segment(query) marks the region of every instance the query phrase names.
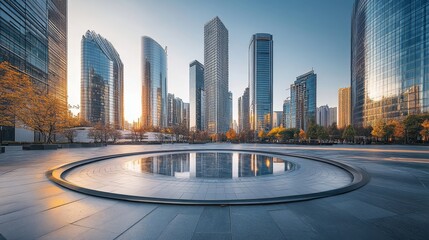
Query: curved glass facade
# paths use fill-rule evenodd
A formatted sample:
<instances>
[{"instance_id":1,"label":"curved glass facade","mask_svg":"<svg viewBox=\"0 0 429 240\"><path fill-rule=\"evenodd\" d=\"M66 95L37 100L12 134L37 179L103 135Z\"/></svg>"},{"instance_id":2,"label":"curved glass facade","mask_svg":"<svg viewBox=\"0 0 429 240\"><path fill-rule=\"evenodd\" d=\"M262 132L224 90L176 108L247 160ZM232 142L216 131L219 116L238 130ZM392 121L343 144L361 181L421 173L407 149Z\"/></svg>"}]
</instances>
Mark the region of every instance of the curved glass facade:
<instances>
[{"instance_id":1,"label":"curved glass facade","mask_svg":"<svg viewBox=\"0 0 429 240\"><path fill-rule=\"evenodd\" d=\"M351 88L352 122L355 126L370 126L378 119L402 119L409 115L429 112L429 40L429 2L413 0L379 1L374 0L355 0L352 21L351 56Z\"/></svg>"},{"instance_id":2,"label":"curved glass facade","mask_svg":"<svg viewBox=\"0 0 429 240\"><path fill-rule=\"evenodd\" d=\"M118 53L117 53L112 44L100 35L92 31L87 31L83 37L81 42L82 46L81 73L81 117L92 124L100 123L105 124L111 124L118 128L123 128L124 124L123 89L123 65Z\"/></svg>"},{"instance_id":3,"label":"curved glass facade","mask_svg":"<svg viewBox=\"0 0 429 240\"><path fill-rule=\"evenodd\" d=\"M142 125L146 127L167 127L167 53L159 44L150 37L144 36L142 39Z\"/></svg>"},{"instance_id":4,"label":"curved glass facade","mask_svg":"<svg viewBox=\"0 0 429 240\"><path fill-rule=\"evenodd\" d=\"M250 104L250 126L252 130L259 131L259 130L270 131L272 127L273 109L273 42L272 35L264 33L257 33L252 36L249 47L249 74Z\"/></svg>"}]
</instances>

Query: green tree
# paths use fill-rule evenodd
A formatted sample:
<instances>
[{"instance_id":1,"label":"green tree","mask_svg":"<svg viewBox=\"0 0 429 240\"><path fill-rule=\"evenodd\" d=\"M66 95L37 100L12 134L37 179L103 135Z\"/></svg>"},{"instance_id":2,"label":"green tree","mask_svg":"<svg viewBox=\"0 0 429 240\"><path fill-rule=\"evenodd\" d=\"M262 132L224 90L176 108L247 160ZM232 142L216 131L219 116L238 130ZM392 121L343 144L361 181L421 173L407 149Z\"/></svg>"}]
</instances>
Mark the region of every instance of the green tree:
<instances>
[{"instance_id":1,"label":"green tree","mask_svg":"<svg viewBox=\"0 0 429 240\"><path fill-rule=\"evenodd\" d=\"M329 139L329 135L327 129L321 126L318 126L317 133L317 134L319 141L329 140L327 139Z\"/></svg>"},{"instance_id":2,"label":"green tree","mask_svg":"<svg viewBox=\"0 0 429 240\"><path fill-rule=\"evenodd\" d=\"M318 130L319 126L313 123L311 123L308 128L307 133L307 137L310 139L318 139Z\"/></svg>"},{"instance_id":3,"label":"green tree","mask_svg":"<svg viewBox=\"0 0 429 240\"><path fill-rule=\"evenodd\" d=\"M355 136L356 136L356 132L353 126L352 125L348 125L345 129L343 133L343 138L347 140L345 141L351 142L353 141Z\"/></svg>"}]
</instances>

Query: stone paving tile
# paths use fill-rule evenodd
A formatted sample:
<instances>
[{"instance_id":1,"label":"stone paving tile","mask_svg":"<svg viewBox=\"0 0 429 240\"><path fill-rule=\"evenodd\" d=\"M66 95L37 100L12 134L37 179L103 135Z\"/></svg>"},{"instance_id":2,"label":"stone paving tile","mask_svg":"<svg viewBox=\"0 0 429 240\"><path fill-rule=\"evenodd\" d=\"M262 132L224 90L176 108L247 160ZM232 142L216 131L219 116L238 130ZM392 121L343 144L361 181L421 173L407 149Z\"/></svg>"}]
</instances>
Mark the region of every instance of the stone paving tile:
<instances>
[{"instance_id":1,"label":"stone paving tile","mask_svg":"<svg viewBox=\"0 0 429 240\"><path fill-rule=\"evenodd\" d=\"M257 239L265 239L269 236L290 239L310 239L314 237L320 239L427 239L429 229L427 225L429 217L429 193L428 189L429 173L429 147L397 146L322 146L267 145L243 144L210 144L196 147L203 148L259 149L311 155L318 155L364 168L370 173L372 178L368 185L352 192L330 197L301 202L256 206L225 207L181 206L122 202L88 196L64 189L48 181L44 175L48 169L64 163L101 155L178 147L187 150L196 146L180 145L138 146L111 146L104 148L82 149L66 149L54 151L22 151L15 147L8 147L5 154L0 154L0 218L0 239L89 239L157 239L161 237L168 239L175 239L173 233L177 231L185 239ZM241 190L246 193L248 187L258 183L247 181L233 184L234 193ZM314 169L307 173L319 178L324 175ZM91 181L95 184L104 173L99 171ZM114 181L119 186L123 182L123 178L119 178ZM207 184L218 187L218 183L207 180ZM205 189L194 185L188 188L197 188L199 193ZM108 172L114 173L117 168L106 168ZM129 181L133 185L143 184L138 181ZM298 172L290 172L289 176L296 176ZM228 194L228 188L224 188L224 193ZM277 187L281 190L281 185L272 185ZM210 218L218 219L210 222Z\"/></svg>"}]
</instances>

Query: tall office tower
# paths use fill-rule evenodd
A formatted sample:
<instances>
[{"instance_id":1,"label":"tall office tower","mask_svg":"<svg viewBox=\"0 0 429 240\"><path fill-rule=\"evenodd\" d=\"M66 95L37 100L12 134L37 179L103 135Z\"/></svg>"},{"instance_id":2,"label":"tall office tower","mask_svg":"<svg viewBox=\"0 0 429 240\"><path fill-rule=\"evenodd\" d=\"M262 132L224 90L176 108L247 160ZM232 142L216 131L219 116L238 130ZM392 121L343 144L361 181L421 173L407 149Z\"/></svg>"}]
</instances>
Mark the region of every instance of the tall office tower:
<instances>
[{"instance_id":1,"label":"tall office tower","mask_svg":"<svg viewBox=\"0 0 429 240\"><path fill-rule=\"evenodd\" d=\"M292 128L296 126L292 126L291 121L291 113L290 109L291 105L290 99L285 99L283 105L283 113L282 118L283 126L288 129L288 128Z\"/></svg>"},{"instance_id":2,"label":"tall office tower","mask_svg":"<svg viewBox=\"0 0 429 240\"><path fill-rule=\"evenodd\" d=\"M174 101L174 108L173 121L173 125L180 125L182 124L183 116L183 102L181 98L175 98Z\"/></svg>"},{"instance_id":3,"label":"tall office tower","mask_svg":"<svg viewBox=\"0 0 429 240\"><path fill-rule=\"evenodd\" d=\"M183 103L182 118L182 124L188 128L189 129L190 110L190 103Z\"/></svg>"},{"instance_id":4,"label":"tall office tower","mask_svg":"<svg viewBox=\"0 0 429 240\"><path fill-rule=\"evenodd\" d=\"M250 110L250 129L257 131L261 130L270 131L272 127L273 109L273 42L272 35L263 33L257 33L252 36L249 47L249 68Z\"/></svg>"},{"instance_id":5,"label":"tall office tower","mask_svg":"<svg viewBox=\"0 0 429 240\"><path fill-rule=\"evenodd\" d=\"M292 127L302 129L306 132L310 123L316 123L316 102L317 76L313 70L309 72L297 77L296 81L292 84L290 88L291 98L290 110L291 114L291 123Z\"/></svg>"},{"instance_id":6,"label":"tall office tower","mask_svg":"<svg viewBox=\"0 0 429 240\"><path fill-rule=\"evenodd\" d=\"M167 52L163 47L150 37L144 36L142 39L142 127L167 127Z\"/></svg>"},{"instance_id":7,"label":"tall office tower","mask_svg":"<svg viewBox=\"0 0 429 240\"><path fill-rule=\"evenodd\" d=\"M190 110L190 121L189 130L204 130L203 112L205 111L203 107L204 97L204 66L196 60L191 62L189 66L189 88Z\"/></svg>"},{"instance_id":8,"label":"tall office tower","mask_svg":"<svg viewBox=\"0 0 429 240\"><path fill-rule=\"evenodd\" d=\"M206 112L205 117L205 129L210 133L225 133L229 129L228 108L228 31L224 25L218 17L217 16L204 25L204 71L205 103L205 108Z\"/></svg>"},{"instance_id":9,"label":"tall office tower","mask_svg":"<svg viewBox=\"0 0 429 240\"><path fill-rule=\"evenodd\" d=\"M351 28L351 95L352 125L357 126L371 126L379 119L388 120L392 119L401 120L410 115L429 112L429 63L428 59L429 43L427 22L429 21L429 1L421 1L399 0L395 1L355 0Z\"/></svg>"},{"instance_id":10,"label":"tall office tower","mask_svg":"<svg viewBox=\"0 0 429 240\"><path fill-rule=\"evenodd\" d=\"M243 94L240 99L239 104L240 104L239 117L239 125L240 131L246 131L250 130L249 111L250 113L249 106L249 88L246 88Z\"/></svg>"},{"instance_id":11,"label":"tall office tower","mask_svg":"<svg viewBox=\"0 0 429 240\"><path fill-rule=\"evenodd\" d=\"M272 128L279 127L283 126L283 119L282 121L283 115L283 111L273 111L273 121Z\"/></svg>"},{"instance_id":12,"label":"tall office tower","mask_svg":"<svg viewBox=\"0 0 429 240\"><path fill-rule=\"evenodd\" d=\"M340 88L338 91L338 128L344 128L351 124L351 89L352 88L349 87L345 88Z\"/></svg>"},{"instance_id":13,"label":"tall office tower","mask_svg":"<svg viewBox=\"0 0 429 240\"><path fill-rule=\"evenodd\" d=\"M25 1L0 1L0 62L7 61L20 72L28 75L33 82L43 91L57 97L61 103L67 110L67 0L29 0ZM24 141L24 139L15 138L15 127L3 127L3 140L14 141ZM25 141L32 141L32 139L25 139Z\"/></svg>"},{"instance_id":14,"label":"tall office tower","mask_svg":"<svg viewBox=\"0 0 429 240\"><path fill-rule=\"evenodd\" d=\"M100 35L92 31L88 31L82 36L81 47L81 109L81 118L92 124L100 123L105 124L111 124L117 129L123 129L124 125L124 120L123 111L124 106L123 97L123 65L119 55L111 43Z\"/></svg>"},{"instance_id":15,"label":"tall office tower","mask_svg":"<svg viewBox=\"0 0 429 240\"><path fill-rule=\"evenodd\" d=\"M330 118L330 109L328 105L324 105L317 108L316 121L317 124L324 127L328 127L329 126Z\"/></svg>"},{"instance_id":16,"label":"tall office tower","mask_svg":"<svg viewBox=\"0 0 429 240\"><path fill-rule=\"evenodd\" d=\"M169 126L169 127L174 125L175 120L174 116L175 112L175 98L174 94L168 93L167 96L167 126Z\"/></svg>"},{"instance_id":17,"label":"tall office tower","mask_svg":"<svg viewBox=\"0 0 429 240\"><path fill-rule=\"evenodd\" d=\"M238 110L238 122L237 126L238 124L237 132L241 132L243 122L242 124L242 122L243 118L242 120L242 97L239 97L238 100L237 108Z\"/></svg>"},{"instance_id":18,"label":"tall office tower","mask_svg":"<svg viewBox=\"0 0 429 240\"><path fill-rule=\"evenodd\" d=\"M337 123L337 107L330 107L329 110L329 119L328 126L332 125L333 123Z\"/></svg>"},{"instance_id":19,"label":"tall office tower","mask_svg":"<svg viewBox=\"0 0 429 240\"><path fill-rule=\"evenodd\" d=\"M228 111L229 127L230 129L233 128L233 96L232 92L228 92Z\"/></svg>"}]
</instances>

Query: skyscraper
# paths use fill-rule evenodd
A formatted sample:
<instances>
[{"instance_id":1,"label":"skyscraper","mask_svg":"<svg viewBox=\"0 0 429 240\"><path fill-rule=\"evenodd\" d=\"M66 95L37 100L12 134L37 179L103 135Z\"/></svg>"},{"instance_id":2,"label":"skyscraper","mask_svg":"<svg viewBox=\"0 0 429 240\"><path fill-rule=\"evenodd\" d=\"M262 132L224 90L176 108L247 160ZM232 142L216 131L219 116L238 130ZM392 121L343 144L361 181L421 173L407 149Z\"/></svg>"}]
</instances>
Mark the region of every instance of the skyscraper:
<instances>
[{"instance_id":1,"label":"skyscraper","mask_svg":"<svg viewBox=\"0 0 429 240\"><path fill-rule=\"evenodd\" d=\"M175 116L174 118L176 104L175 103L175 98L174 94L168 93L167 96L167 126L169 127L174 126L175 122Z\"/></svg>"},{"instance_id":2,"label":"skyscraper","mask_svg":"<svg viewBox=\"0 0 429 240\"><path fill-rule=\"evenodd\" d=\"M240 97L238 103L239 101L239 127L240 131L246 131L250 130L249 115L249 88L246 88L242 96Z\"/></svg>"},{"instance_id":3,"label":"skyscraper","mask_svg":"<svg viewBox=\"0 0 429 240\"><path fill-rule=\"evenodd\" d=\"M204 124L203 117L205 109L203 108L204 96L204 66L196 60L191 62L189 66L189 84L190 114L190 121L189 130L204 130Z\"/></svg>"},{"instance_id":4,"label":"skyscraper","mask_svg":"<svg viewBox=\"0 0 429 240\"><path fill-rule=\"evenodd\" d=\"M228 92L228 114L229 128L233 128L233 96L232 92Z\"/></svg>"},{"instance_id":5,"label":"skyscraper","mask_svg":"<svg viewBox=\"0 0 429 240\"><path fill-rule=\"evenodd\" d=\"M288 129L289 128L293 128L296 126L292 126L291 119L291 104L290 99L285 99L283 105L283 126Z\"/></svg>"},{"instance_id":6,"label":"skyscraper","mask_svg":"<svg viewBox=\"0 0 429 240\"><path fill-rule=\"evenodd\" d=\"M204 25L204 71L205 103L205 122L205 129L207 129L209 133L215 133L215 134L227 132L229 127L228 110L228 54L228 31L224 25L218 17L217 16Z\"/></svg>"},{"instance_id":7,"label":"skyscraper","mask_svg":"<svg viewBox=\"0 0 429 240\"><path fill-rule=\"evenodd\" d=\"M150 37L144 36L142 39L142 126L147 127L167 127L167 53L162 46Z\"/></svg>"},{"instance_id":8,"label":"skyscraper","mask_svg":"<svg viewBox=\"0 0 429 240\"><path fill-rule=\"evenodd\" d=\"M264 33L257 33L252 36L249 47L249 68L250 110L250 125L251 129L256 131L263 130L268 131L272 129L273 107L273 42L272 35Z\"/></svg>"},{"instance_id":9,"label":"skyscraper","mask_svg":"<svg viewBox=\"0 0 429 240\"><path fill-rule=\"evenodd\" d=\"M0 62L7 61L19 71L28 75L33 82L37 84L40 89L56 97L67 110L67 0L41 0L39 1L0 1ZM21 139L15 139L15 129L12 127L3 127L3 139L11 141L24 141Z\"/></svg>"},{"instance_id":10,"label":"skyscraper","mask_svg":"<svg viewBox=\"0 0 429 240\"><path fill-rule=\"evenodd\" d=\"M238 102L237 106L238 112L238 125L237 132L241 132L242 124L242 98L241 95L238 99L237 104Z\"/></svg>"},{"instance_id":11,"label":"skyscraper","mask_svg":"<svg viewBox=\"0 0 429 240\"><path fill-rule=\"evenodd\" d=\"M182 124L188 128L189 129L190 110L190 103L183 103L182 118Z\"/></svg>"},{"instance_id":12,"label":"skyscraper","mask_svg":"<svg viewBox=\"0 0 429 240\"><path fill-rule=\"evenodd\" d=\"M351 92L351 88L349 87L347 88L340 88L338 91L338 128L344 128L351 124L351 100L350 96Z\"/></svg>"},{"instance_id":13,"label":"skyscraper","mask_svg":"<svg viewBox=\"0 0 429 240\"><path fill-rule=\"evenodd\" d=\"M329 107L328 105L324 105L317 108L317 117L316 115L317 121L316 119L317 124L324 127L328 127L337 122L337 108L335 107Z\"/></svg>"},{"instance_id":14,"label":"skyscraper","mask_svg":"<svg viewBox=\"0 0 429 240\"><path fill-rule=\"evenodd\" d=\"M351 31L351 95L352 121L353 125L366 127L373 124L379 119L394 119L401 120L409 115L429 112L429 62L427 57L429 52L429 29L427 25L429 18L429 2L404 0L390 1L364 0L356 0L353 8Z\"/></svg>"},{"instance_id":15,"label":"skyscraper","mask_svg":"<svg viewBox=\"0 0 429 240\"><path fill-rule=\"evenodd\" d=\"M316 123L316 104L317 76L313 70L309 72L297 77L295 82L292 84L290 89L291 93L291 105L290 109L291 113L291 125L296 128L303 129L305 132L310 124L311 123Z\"/></svg>"},{"instance_id":16,"label":"skyscraper","mask_svg":"<svg viewBox=\"0 0 429 240\"><path fill-rule=\"evenodd\" d=\"M123 65L119 55L111 43L100 35L92 31L87 31L82 38L81 45L82 51L81 60L81 118L92 124L100 123L105 124L111 124L118 129L123 129L124 125L123 78Z\"/></svg>"},{"instance_id":17,"label":"skyscraper","mask_svg":"<svg viewBox=\"0 0 429 240\"><path fill-rule=\"evenodd\" d=\"M273 122L272 126L273 128L283 126L283 121L282 119L283 115L283 111L273 111Z\"/></svg>"}]
</instances>

